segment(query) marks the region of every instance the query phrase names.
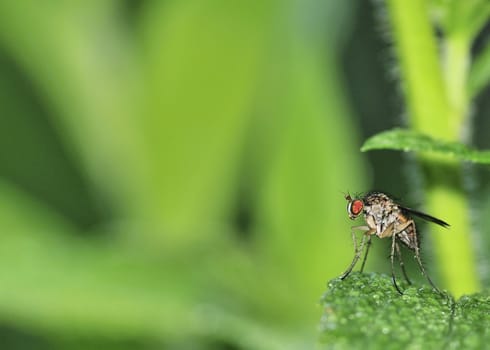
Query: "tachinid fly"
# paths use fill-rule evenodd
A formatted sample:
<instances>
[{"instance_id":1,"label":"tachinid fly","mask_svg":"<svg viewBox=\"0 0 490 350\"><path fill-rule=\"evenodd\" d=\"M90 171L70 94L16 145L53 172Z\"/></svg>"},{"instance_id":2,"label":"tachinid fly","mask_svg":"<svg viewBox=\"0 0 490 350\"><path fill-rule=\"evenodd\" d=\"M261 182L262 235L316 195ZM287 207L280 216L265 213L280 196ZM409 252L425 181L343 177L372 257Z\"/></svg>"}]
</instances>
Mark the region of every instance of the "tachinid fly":
<instances>
[{"instance_id":1,"label":"tachinid fly","mask_svg":"<svg viewBox=\"0 0 490 350\"><path fill-rule=\"evenodd\" d=\"M400 205L387 195L380 192L371 192L359 198L353 198L348 194L344 197L348 202L347 209L350 219L354 219L363 214L366 225L356 226L352 226L352 238L354 242L355 250L355 254L351 263L347 269L340 277L343 281L350 273L359 259L362 252L365 247L365 252L360 271L363 271L371 243L371 236L375 235L380 238L391 237L392 241L390 257L393 283L397 291L401 294L403 294L396 281L394 269L394 263L395 255L398 258L402 272L407 282L411 284L404 267L399 242L403 243L407 248L415 252L415 258L422 273L434 289L440 293L439 289L435 286L425 270L420 258L420 243L415 224L411 216L416 216L444 227L449 227L449 224L439 219L412 209ZM363 235L358 248L354 230L362 231Z\"/></svg>"}]
</instances>

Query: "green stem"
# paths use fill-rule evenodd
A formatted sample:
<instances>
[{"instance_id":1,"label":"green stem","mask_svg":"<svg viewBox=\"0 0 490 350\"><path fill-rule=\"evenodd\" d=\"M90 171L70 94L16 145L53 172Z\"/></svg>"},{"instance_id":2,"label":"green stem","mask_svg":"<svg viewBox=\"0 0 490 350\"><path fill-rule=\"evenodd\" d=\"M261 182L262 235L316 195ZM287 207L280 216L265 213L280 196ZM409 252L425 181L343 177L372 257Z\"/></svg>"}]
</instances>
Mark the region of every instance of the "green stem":
<instances>
[{"instance_id":1,"label":"green stem","mask_svg":"<svg viewBox=\"0 0 490 350\"><path fill-rule=\"evenodd\" d=\"M448 39L444 54L446 58L445 65L445 75L438 55L438 50L432 27L429 21L426 0L387 0L389 14L393 31L394 40L401 69L411 127L415 130L437 138L455 142L459 139L468 109L468 100L466 96L466 85L469 48L468 41L462 36L454 36ZM469 228L469 205L462 188L460 163L423 154L419 158L427 180L427 208L430 213L447 220L451 223L450 233L435 227L433 237L438 265L446 288L457 296L478 290L479 286Z\"/></svg>"},{"instance_id":2,"label":"green stem","mask_svg":"<svg viewBox=\"0 0 490 350\"><path fill-rule=\"evenodd\" d=\"M461 137L461 128L468 114L468 106L467 85L470 57L470 46L471 40L464 35L454 34L445 38L445 68L444 73L447 90L447 97L449 105L448 124L447 132L451 139L456 140Z\"/></svg>"}]
</instances>

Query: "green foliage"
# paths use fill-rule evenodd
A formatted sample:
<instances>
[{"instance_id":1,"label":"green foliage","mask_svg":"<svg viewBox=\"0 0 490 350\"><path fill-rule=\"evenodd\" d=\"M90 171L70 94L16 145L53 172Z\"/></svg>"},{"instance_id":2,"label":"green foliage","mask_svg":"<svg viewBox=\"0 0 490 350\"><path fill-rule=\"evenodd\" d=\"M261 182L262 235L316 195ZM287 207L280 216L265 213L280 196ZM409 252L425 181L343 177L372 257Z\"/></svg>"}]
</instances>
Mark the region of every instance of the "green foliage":
<instances>
[{"instance_id":1,"label":"green foliage","mask_svg":"<svg viewBox=\"0 0 490 350\"><path fill-rule=\"evenodd\" d=\"M490 340L490 295L486 292L466 296L462 296L456 303L451 320L450 337L447 343L449 349L481 349L487 347Z\"/></svg>"},{"instance_id":2,"label":"green foliage","mask_svg":"<svg viewBox=\"0 0 490 350\"><path fill-rule=\"evenodd\" d=\"M468 85L467 89L470 97L476 97L485 87L489 85L490 81L490 41L488 41L483 51L476 57L469 73L468 81Z\"/></svg>"},{"instance_id":3,"label":"green foliage","mask_svg":"<svg viewBox=\"0 0 490 350\"><path fill-rule=\"evenodd\" d=\"M291 1L144 1L84 1L52 2L40 8L34 0L0 4L0 54L5 54L20 73L1 76L0 101L6 110L0 149L9 149L2 159L16 170L0 179L0 316L5 324L35 334L44 334L48 344L65 339L69 345L85 339L147 340L171 348L217 348L230 346L251 349L282 349L312 342L318 311L314 306L325 279L338 274L337 261L350 255L348 228L341 189L366 183L355 175L366 172L357 148L359 143L343 136L357 134L342 93L336 58L341 35L340 26L350 14L352 5L342 2L321 3L324 13ZM12 81L24 79L32 93L9 98ZM79 210L89 216L83 224L75 219ZM36 119L48 132L28 122ZM311 30L315 22L323 31ZM342 163L337 150L342 147Z\"/></svg>"},{"instance_id":4,"label":"green foliage","mask_svg":"<svg viewBox=\"0 0 490 350\"><path fill-rule=\"evenodd\" d=\"M384 149L393 150L409 151L433 154L470 162L486 164L490 164L490 151L479 151L470 148L461 143L454 142L450 142L439 140L415 131L396 128L396 129L385 131L377 134L367 139L361 148L361 151L380 150Z\"/></svg>"},{"instance_id":5,"label":"green foliage","mask_svg":"<svg viewBox=\"0 0 490 350\"><path fill-rule=\"evenodd\" d=\"M449 35L456 33L463 34L468 37L475 37L486 24L490 15L490 4L485 0L472 0L468 1L448 0L429 0L430 9L434 12L434 22L438 25Z\"/></svg>"},{"instance_id":6,"label":"green foliage","mask_svg":"<svg viewBox=\"0 0 490 350\"><path fill-rule=\"evenodd\" d=\"M386 0L392 37L401 72L400 80L404 93L411 131L396 130L375 136L366 142L363 150L385 148L417 151L426 186L425 196L427 211L437 216L448 215L451 219L453 238L447 239L440 235L434 235L436 255L445 285L457 296L479 290L481 285L471 236L478 234L471 230L471 221L469 215L469 200L465 195L463 184L468 176L461 166L459 159L488 164L489 153L471 150L459 142L469 121L472 100L488 82L488 70L484 61L488 55L485 51L477 54L473 70L471 47L490 17L490 4L485 0L465 1ZM459 259L454 259L454 251L458 251Z\"/></svg>"},{"instance_id":7,"label":"green foliage","mask_svg":"<svg viewBox=\"0 0 490 350\"><path fill-rule=\"evenodd\" d=\"M368 189L371 179L359 150L359 131L343 93L345 84L340 63L346 36L357 21L349 21L355 5L348 1L176 0L159 1L99 0L49 1L20 0L0 3L0 240L0 323L0 344L5 344L2 334L20 331L43 340L47 348L91 348L300 349L313 345L319 312L315 305L325 280L337 275L351 256L351 242L342 191ZM401 7L399 23L416 27L403 32L411 39L401 55L410 59L399 65L406 69L412 60L423 65L411 70L418 86L405 85L421 106L445 125L444 113L448 110L444 81L431 28L417 6L407 12ZM484 58L479 60L475 83L459 85L460 74L453 75L452 86L471 86L476 95L487 82ZM414 307L422 302L410 288L407 293ZM464 22L482 23L467 9ZM435 301L429 311L436 311L445 306ZM458 257L455 263L464 267L466 259ZM402 0L405 6L422 3ZM351 341L339 333L339 342ZM380 327L388 322L377 317ZM437 327L446 327L443 317Z\"/></svg>"},{"instance_id":8,"label":"green foliage","mask_svg":"<svg viewBox=\"0 0 490 350\"><path fill-rule=\"evenodd\" d=\"M420 348L481 349L490 341L490 296L482 293L463 297L456 301L448 294L440 295L429 286L405 286L404 294L400 295L395 289L390 278L384 275L354 273L343 281L337 279L330 281L327 290L321 300L323 315L321 322L321 343L324 348L346 349L353 348L378 349Z\"/></svg>"}]
</instances>

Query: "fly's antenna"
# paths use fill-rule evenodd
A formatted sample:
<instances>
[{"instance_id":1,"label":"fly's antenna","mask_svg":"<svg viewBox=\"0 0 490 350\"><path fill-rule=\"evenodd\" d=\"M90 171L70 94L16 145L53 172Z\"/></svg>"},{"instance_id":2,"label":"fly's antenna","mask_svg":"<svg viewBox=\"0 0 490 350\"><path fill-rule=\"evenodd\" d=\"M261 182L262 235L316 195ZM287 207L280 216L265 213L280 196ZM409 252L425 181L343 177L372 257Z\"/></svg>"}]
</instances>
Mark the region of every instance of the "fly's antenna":
<instances>
[{"instance_id":1,"label":"fly's antenna","mask_svg":"<svg viewBox=\"0 0 490 350\"><path fill-rule=\"evenodd\" d=\"M352 199L350 194L349 191L345 192L340 191L343 195L344 197L347 201L351 201Z\"/></svg>"}]
</instances>

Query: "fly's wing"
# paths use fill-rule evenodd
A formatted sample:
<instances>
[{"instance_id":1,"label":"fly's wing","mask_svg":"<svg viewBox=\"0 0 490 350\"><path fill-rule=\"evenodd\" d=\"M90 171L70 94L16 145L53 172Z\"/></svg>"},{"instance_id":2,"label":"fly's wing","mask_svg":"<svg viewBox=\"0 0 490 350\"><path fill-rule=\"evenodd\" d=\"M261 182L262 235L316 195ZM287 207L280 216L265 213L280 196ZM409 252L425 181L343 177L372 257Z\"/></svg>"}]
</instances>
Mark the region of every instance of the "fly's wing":
<instances>
[{"instance_id":1,"label":"fly's wing","mask_svg":"<svg viewBox=\"0 0 490 350\"><path fill-rule=\"evenodd\" d=\"M442 220L434 217L430 215L423 213L413 209L404 207L400 207L403 211L421 218L425 220L439 225L446 228L450 226L449 224Z\"/></svg>"}]
</instances>

